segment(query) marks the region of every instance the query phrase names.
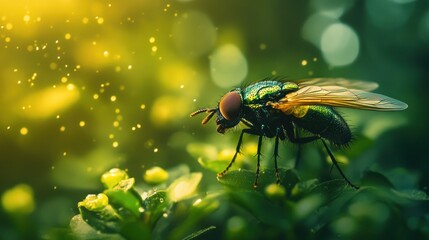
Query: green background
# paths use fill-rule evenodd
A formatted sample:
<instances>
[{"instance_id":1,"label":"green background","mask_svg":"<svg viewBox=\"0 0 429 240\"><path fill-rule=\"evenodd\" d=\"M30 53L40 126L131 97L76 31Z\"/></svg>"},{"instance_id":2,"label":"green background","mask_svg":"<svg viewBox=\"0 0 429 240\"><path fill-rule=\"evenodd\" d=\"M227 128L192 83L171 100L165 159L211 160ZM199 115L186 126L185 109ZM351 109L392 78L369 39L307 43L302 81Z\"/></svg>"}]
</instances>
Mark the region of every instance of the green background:
<instances>
[{"instance_id":1,"label":"green background","mask_svg":"<svg viewBox=\"0 0 429 240\"><path fill-rule=\"evenodd\" d=\"M272 76L283 76L289 79L320 77L340 77L377 82L381 86L375 91L400 100L410 105L405 111L388 113L340 109L356 134L350 148L335 151L348 177L359 186L367 170L377 172L386 177L398 191L420 191L428 193L427 125L429 38L429 1L420 0L340 1L121 1L17 1L0 1L0 192L2 196L2 207L0 211L0 239L15 239L54 236L55 229L67 229L71 218L78 213L77 203L88 194L102 191L100 176L114 166L124 169L140 183L145 171L155 165L167 169L184 165L194 172L203 172L198 193L224 191L214 172L198 163L231 158L241 127L221 135L216 132L214 121L201 127L202 116L190 118L189 113L201 107L215 107L221 96L231 88ZM360 237L358 230L367 229L369 237L376 238L392 229L399 232L391 237L408 236L429 237L427 204L412 209L420 214L410 216L408 208L386 209L382 197L374 202L382 208L364 208L375 204L366 197L361 201L367 203L359 212L370 219L380 213L383 217L373 219L375 228L368 230L364 222L345 235L335 226L348 226L339 213L315 236L328 238L332 236ZM235 238L230 227L249 216L237 200L234 205L225 199L222 204L229 205L204 218L200 227L194 222L196 230L213 224L217 228L206 233L205 238ZM309 144L303 147L298 172L302 180L318 178L322 181L340 177L335 169L330 173L330 165L320 151L322 144ZM245 136L244 153L237 166L254 171L256 166L255 147L258 138ZM297 147L286 142L281 145L280 168L293 168ZM253 220L246 231L254 237L264 236L265 225ZM263 169L271 169L272 140L265 140ZM294 236L312 236L303 225ZM12 201L7 201L7 192L19 189ZM287 236L277 232L267 237ZM265 209L265 205L251 207Z\"/></svg>"}]
</instances>

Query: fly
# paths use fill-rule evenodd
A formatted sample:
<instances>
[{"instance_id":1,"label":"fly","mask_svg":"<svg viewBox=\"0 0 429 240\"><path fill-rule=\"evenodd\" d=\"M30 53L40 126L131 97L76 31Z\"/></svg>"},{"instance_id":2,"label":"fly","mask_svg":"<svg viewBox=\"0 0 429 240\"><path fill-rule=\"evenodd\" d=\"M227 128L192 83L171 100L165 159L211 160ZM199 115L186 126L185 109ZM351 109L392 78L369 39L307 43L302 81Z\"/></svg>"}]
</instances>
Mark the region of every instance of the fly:
<instances>
[{"instance_id":1,"label":"fly","mask_svg":"<svg viewBox=\"0 0 429 240\"><path fill-rule=\"evenodd\" d=\"M231 167L240 151L244 134L258 135L256 179L253 186L257 188L260 169L261 149L263 137L275 138L274 153L275 170L277 183L281 183L277 162L279 141L287 140L296 144L303 144L319 140L322 142L333 163L347 183L354 188L359 189L356 185L352 184L340 168L332 152L328 147L327 142L340 146L348 145L353 137L348 125L344 119L333 107L340 107L379 111L397 111L407 109L407 104L384 95L371 92L378 87L378 83L363 81L355 81L339 78L316 78L294 81L286 81L266 79L252 84L244 88L235 88L224 95L220 100L217 107L200 109L191 113L191 117L203 113L208 113L202 121L203 126L216 114L217 132L223 134L229 129L234 127L241 122L245 124L247 128L242 129L233 158L222 172L218 173L218 177L223 177ZM304 129L313 135L305 137L297 137L297 129Z\"/></svg>"}]
</instances>

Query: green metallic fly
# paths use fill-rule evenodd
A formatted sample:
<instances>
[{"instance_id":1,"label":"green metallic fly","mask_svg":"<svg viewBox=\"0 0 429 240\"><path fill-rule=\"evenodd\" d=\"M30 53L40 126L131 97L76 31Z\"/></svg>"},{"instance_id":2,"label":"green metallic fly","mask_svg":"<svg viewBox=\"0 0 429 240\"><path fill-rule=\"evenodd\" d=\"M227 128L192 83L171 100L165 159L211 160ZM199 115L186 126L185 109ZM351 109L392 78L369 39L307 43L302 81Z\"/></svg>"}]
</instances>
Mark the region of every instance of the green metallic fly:
<instances>
[{"instance_id":1,"label":"green metallic fly","mask_svg":"<svg viewBox=\"0 0 429 240\"><path fill-rule=\"evenodd\" d=\"M326 141L338 146L348 145L353 137L348 125L341 115L332 107L341 107L379 111L397 111L407 109L407 104L395 99L379 94L370 92L378 87L378 83L363 81L355 81L339 78L316 78L294 81L288 81L276 79L266 79L252 84L242 89L236 88L225 94L215 108L204 108L191 113L191 117L201 113L209 114L203 119L202 124L206 124L216 113L217 132L224 134L226 130L234 127L241 122L245 124L248 128L243 129L240 135L234 156L223 172L218 173L218 177L223 177L233 164L240 150L244 134L259 135L257 151L257 166L254 187L257 187L260 168L261 149L263 137L275 138L274 157L277 183L281 183L277 162L279 140L287 139L293 143L302 144L320 140L326 149L329 156L341 175L350 186L357 189L358 187L350 182L340 168ZM296 136L299 129L304 129L313 135L300 138Z\"/></svg>"}]
</instances>

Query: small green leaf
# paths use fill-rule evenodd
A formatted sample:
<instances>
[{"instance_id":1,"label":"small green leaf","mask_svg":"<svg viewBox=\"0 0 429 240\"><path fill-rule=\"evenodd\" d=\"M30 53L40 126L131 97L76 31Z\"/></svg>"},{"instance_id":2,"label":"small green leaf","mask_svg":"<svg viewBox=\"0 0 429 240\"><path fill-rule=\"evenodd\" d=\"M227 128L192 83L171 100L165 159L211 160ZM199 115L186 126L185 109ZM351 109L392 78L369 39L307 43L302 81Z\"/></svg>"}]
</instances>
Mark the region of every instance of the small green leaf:
<instances>
[{"instance_id":1,"label":"small green leaf","mask_svg":"<svg viewBox=\"0 0 429 240\"><path fill-rule=\"evenodd\" d=\"M383 175L377 172L372 171L369 171L365 172L363 177L362 180L362 185L369 186L373 186L385 188L389 189L394 188L393 184Z\"/></svg>"},{"instance_id":2,"label":"small green leaf","mask_svg":"<svg viewBox=\"0 0 429 240\"><path fill-rule=\"evenodd\" d=\"M97 195L93 194L88 194L84 200L79 202L78 203L78 207L84 207L89 210L92 211L100 211L106 207L109 203L109 199L108 198L105 194L101 193Z\"/></svg>"},{"instance_id":3,"label":"small green leaf","mask_svg":"<svg viewBox=\"0 0 429 240\"><path fill-rule=\"evenodd\" d=\"M76 215L71 219L70 224L70 228L72 232L73 239L87 239L100 240L104 239L117 240L122 240L125 239L118 234L116 234L108 233L110 234L103 233L89 225L86 221L83 220L81 215ZM63 238L59 238L57 239L61 239Z\"/></svg>"},{"instance_id":4,"label":"small green leaf","mask_svg":"<svg viewBox=\"0 0 429 240\"><path fill-rule=\"evenodd\" d=\"M112 207L116 209L119 214L124 218L128 220L134 219L138 219L143 211L142 202L141 198L137 192L133 189L123 190L125 189L116 188L114 189L109 189L104 192L109 198L109 202Z\"/></svg>"},{"instance_id":5,"label":"small green leaf","mask_svg":"<svg viewBox=\"0 0 429 240\"><path fill-rule=\"evenodd\" d=\"M114 187L115 186L121 181L127 179L128 179L128 175L125 171L118 168L114 168L110 170L102 175L101 180L101 181L105 187L109 189Z\"/></svg>"},{"instance_id":6,"label":"small green leaf","mask_svg":"<svg viewBox=\"0 0 429 240\"><path fill-rule=\"evenodd\" d=\"M230 171L222 177L218 178L219 182L230 187L236 187L236 188L253 190L256 177L256 174L251 171L242 169L238 170ZM299 177L294 169L285 169L279 168L280 179L281 181L281 185L285 187L288 192L299 182ZM257 190L261 191L269 185L276 182L276 174L274 169L269 169L260 171L258 182Z\"/></svg>"},{"instance_id":7,"label":"small green leaf","mask_svg":"<svg viewBox=\"0 0 429 240\"><path fill-rule=\"evenodd\" d=\"M191 206L188 211L182 213L184 218L180 223L180 226L172 230L169 234L169 239L182 239L185 237L190 237L189 233L194 230L196 225L197 226L202 222L215 211L219 208L220 204L219 200L217 198L220 196L217 194L209 194L203 198L199 198L193 202L192 208Z\"/></svg>"},{"instance_id":8,"label":"small green leaf","mask_svg":"<svg viewBox=\"0 0 429 240\"><path fill-rule=\"evenodd\" d=\"M429 201L429 195L422 191L418 190L399 191L393 190L394 194L400 197L406 198L410 200L417 201Z\"/></svg>"},{"instance_id":9,"label":"small green leaf","mask_svg":"<svg viewBox=\"0 0 429 240\"><path fill-rule=\"evenodd\" d=\"M177 202L188 198L194 195L198 185L202 178L202 173L196 172L198 173L193 173L180 177L181 178L175 180L169 187L167 191L169 197L173 202Z\"/></svg>"},{"instance_id":10,"label":"small green leaf","mask_svg":"<svg viewBox=\"0 0 429 240\"><path fill-rule=\"evenodd\" d=\"M314 188L319 184L319 180L317 179L310 179L310 180L299 182L294 186L291 192L292 197L297 197L304 194L309 192L310 190Z\"/></svg>"},{"instance_id":11,"label":"small green leaf","mask_svg":"<svg viewBox=\"0 0 429 240\"><path fill-rule=\"evenodd\" d=\"M277 228L282 229L282 231L290 231L292 226L290 222L290 218L292 210L288 205L282 204L274 204L274 202L262 193L260 192L241 189L236 191L230 191L229 194L233 202L246 210L257 219L263 223L269 226L274 226Z\"/></svg>"},{"instance_id":12,"label":"small green leaf","mask_svg":"<svg viewBox=\"0 0 429 240\"><path fill-rule=\"evenodd\" d=\"M169 176L169 173L161 167L155 166L145 171L143 178L147 183L154 184L159 184L164 182L168 180Z\"/></svg>"},{"instance_id":13,"label":"small green leaf","mask_svg":"<svg viewBox=\"0 0 429 240\"><path fill-rule=\"evenodd\" d=\"M185 240L189 240L194 239L211 230L216 229L216 227L214 226L210 226L206 228L205 228L193 233L188 236L182 239Z\"/></svg>"},{"instance_id":14,"label":"small green leaf","mask_svg":"<svg viewBox=\"0 0 429 240\"><path fill-rule=\"evenodd\" d=\"M229 160L204 160L204 158L198 158L198 163L203 167L214 172L218 173L224 170L225 169L229 162Z\"/></svg>"},{"instance_id":15,"label":"small green leaf","mask_svg":"<svg viewBox=\"0 0 429 240\"><path fill-rule=\"evenodd\" d=\"M91 226L96 229L104 233L118 233L123 225L123 220L119 214L115 210L112 206L108 205L103 208L95 211L88 210L85 206L79 206L79 210L83 220Z\"/></svg>"},{"instance_id":16,"label":"small green leaf","mask_svg":"<svg viewBox=\"0 0 429 240\"><path fill-rule=\"evenodd\" d=\"M169 199L166 191L157 191L145 199L144 198L143 203L145 222L153 224L155 224L162 215L168 211L172 204L171 203Z\"/></svg>"},{"instance_id":17,"label":"small green leaf","mask_svg":"<svg viewBox=\"0 0 429 240\"><path fill-rule=\"evenodd\" d=\"M135 183L135 179L133 178L130 178L123 180L118 183L114 188L115 189L120 189L124 191L127 191L133 188Z\"/></svg>"}]
</instances>

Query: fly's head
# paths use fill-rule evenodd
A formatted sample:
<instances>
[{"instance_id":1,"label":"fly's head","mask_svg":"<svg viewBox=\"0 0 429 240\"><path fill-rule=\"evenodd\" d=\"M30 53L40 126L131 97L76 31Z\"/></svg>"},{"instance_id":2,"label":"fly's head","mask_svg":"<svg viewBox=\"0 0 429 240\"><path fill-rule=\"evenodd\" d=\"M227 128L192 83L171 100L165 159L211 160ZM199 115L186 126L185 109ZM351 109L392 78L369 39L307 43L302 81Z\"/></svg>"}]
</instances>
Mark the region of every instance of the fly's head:
<instances>
[{"instance_id":1,"label":"fly's head","mask_svg":"<svg viewBox=\"0 0 429 240\"><path fill-rule=\"evenodd\" d=\"M234 89L223 96L219 102L218 106L215 108L207 108L198 110L192 113L191 116L194 116L201 113L206 112L207 116L203 119L202 124L206 124L215 114L217 115L216 119L217 129L218 132L223 134L228 129L236 126L241 120L243 113L243 103L242 96L239 89Z\"/></svg>"}]
</instances>

